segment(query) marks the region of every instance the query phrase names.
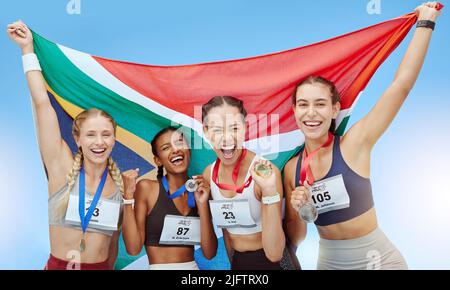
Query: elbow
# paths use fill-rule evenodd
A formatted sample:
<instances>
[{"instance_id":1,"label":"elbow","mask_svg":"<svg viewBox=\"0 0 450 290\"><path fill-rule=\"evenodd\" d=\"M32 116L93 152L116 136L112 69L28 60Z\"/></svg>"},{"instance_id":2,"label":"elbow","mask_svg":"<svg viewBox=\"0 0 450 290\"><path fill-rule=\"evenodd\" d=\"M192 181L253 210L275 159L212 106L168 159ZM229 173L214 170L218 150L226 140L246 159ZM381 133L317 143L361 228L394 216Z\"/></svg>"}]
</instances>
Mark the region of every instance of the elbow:
<instances>
[{"instance_id":1,"label":"elbow","mask_svg":"<svg viewBox=\"0 0 450 290\"><path fill-rule=\"evenodd\" d=\"M43 110L47 109L52 106L51 105L50 100L49 100L47 95L40 97L34 97L33 96L32 101L36 110Z\"/></svg>"},{"instance_id":2,"label":"elbow","mask_svg":"<svg viewBox=\"0 0 450 290\"><path fill-rule=\"evenodd\" d=\"M300 231L300 232L297 238L296 242L297 248L300 244L300 243L304 241L306 237L307 231L306 226L304 226Z\"/></svg>"},{"instance_id":3,"label":"elbow","mask_svg":"<svg viewBox=\"0 0 450 290\"><path fill-rule=\"evenodd\" d=\"M411 78L407 76L399 75L401 76L397 76L392 85L391 86L391 87L395 87L398 92L402 95L407 96L413 88L415 82L411 80Z\"/></svg>"},{"instance_id":4,"label":"elbow","mask_svg":"<svg viewBox=\"0 0 450 290\"><path fill-rule=\"evenodd\" d=\"M141 249L142 248L137 245L126 245L126 250L128 254L132 256L136 256L140 254L141 250Z\"/></svg>"},{"instance_id":5,"label":"elbow","mask_svg":"<svg viewBox=\"0 0 450 290\"><path fill-rule=\"evenodd\" d=\"M264 250L265 254L268 260L272 262L272 263L276 263L280 261L282 259L285 246L285 240L283 237L283 241L275 248L266 250L265 248Z\"/></svg>"},{"instance_id":6,"label":"elbow","mask_svg":"<svg viewBox=\"0 0 450 290\"><path fill-rule=\"evenodd\" d=\"M283 257L286 241L284 235L279 239L277 240L272 242L270 246L266 247L267 246L263 246L263 249L266 257L270 262L274 263L278 263Z\"/></svg>"},{"instance_id":7,"label":"elbow","mask_svg":"<svg viewBox=\"0 0 450 290\"><path fill-rule=\"evenodd\" d=\"M304 238L304 237L299 236L295 236L293 237L289 237L289 242L287 243L289 243L296 247L296 248L299 247L302 242L303 242Z\"/></svg>"},{"instance_id":8,"label":"elbow","mask_svg":"<svg viewBox=\"0 0 450 290\"><path fill-rule=\"evenodd\" d=\"M306 235L302 235L300 232L300 234L292 233L292 231L288 231L290 230L286 231L288 242L298 247L300 244L304 239Z\"/></svg>"},{"instance_id":9,"label":"elbow","mask_svg":"<svg viewBox=\"0 0 450 290\"><path fill-rule=\"evenodd\" d=\"M202 245L201 247L203 255L207 260L211 260L216 256L217 252L217 240L211 242L206 245Z\"/></svg>"},{"instance_id":10,"label":"elbow","mask_svg":"<svg viewBox=\"0 0 450 290\"><path fill-rule=\"evenodd\" d=\"M283 256L283 251L275 253L266 252L265 254L268 260L273 263L277 263L277 262L281 261L281 260Z\"/></svg>"},{"instance_id":11,"label":"elbow","mask_svg":"<svg viewBox=\"0 0 450 290\"><path fill-rule=\"evenodd\" d=\"M217 250L216 249L212 249L208 251L204 251L203 253L204 257L208 260L212 260L216 255L217 254Z\"/></svg>"},{"instance_id":12,"label":"elbow","mask_svg":"<svg viewBox=\"0 0 450 290\"><path fill-rule=\"evenodd\" d=\"M289 243L290 243L296 247L297 247L305 240L307 232L307 227L306 223L302 222L298 219L294 219L296 220L287 220L284 226L284 230L286 234Z\"/></svg>"},{"instance_id":13,"label":"elbow","mask_svg":"<svg viewBox=\"0 0 450 290\"><path fill-rule=\"evenodd\" d=\"M127 249L127 253L132 256L136 256L140 254L140 250L134 249Z\"/></svg>"}]
</instances>

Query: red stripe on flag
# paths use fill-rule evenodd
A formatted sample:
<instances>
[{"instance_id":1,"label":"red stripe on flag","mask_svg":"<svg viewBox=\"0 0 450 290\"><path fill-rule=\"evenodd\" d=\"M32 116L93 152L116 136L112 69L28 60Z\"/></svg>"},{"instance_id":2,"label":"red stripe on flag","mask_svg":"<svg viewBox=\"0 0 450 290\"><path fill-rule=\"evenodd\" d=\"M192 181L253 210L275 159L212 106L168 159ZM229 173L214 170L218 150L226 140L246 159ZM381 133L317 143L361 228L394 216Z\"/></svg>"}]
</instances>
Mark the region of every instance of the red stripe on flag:
<instances>
[{"instance_id":1,"label":"red stripe on flag","mask_svg":"<svg viewBox=\"0 0 450 290\"><path fill-rule=\"evenodd\" d=\"M291 96L297 83L309 75L319 75L334 81L341 94L341 109L347 109L352 105L361 90L363 90L376 70L404 38L417 19L413 13L332 39L311 45L277 53L256 57L227 61L180 66L152 66L116 61L95 57L100 64L121 81L134 90L160 104L178 112L194 117L194 106L201 106L214 96L229 95L242 99L249 114L279 114L280 128L276 133L283 133L298 129L292 114ZM260 126L259 131L266 126L269 134L262 133L262 135L271 135L274 128L269 124ZM253 132L247 137L251 139L263 136L259 133Z\"/></svg>"}]
</instances>

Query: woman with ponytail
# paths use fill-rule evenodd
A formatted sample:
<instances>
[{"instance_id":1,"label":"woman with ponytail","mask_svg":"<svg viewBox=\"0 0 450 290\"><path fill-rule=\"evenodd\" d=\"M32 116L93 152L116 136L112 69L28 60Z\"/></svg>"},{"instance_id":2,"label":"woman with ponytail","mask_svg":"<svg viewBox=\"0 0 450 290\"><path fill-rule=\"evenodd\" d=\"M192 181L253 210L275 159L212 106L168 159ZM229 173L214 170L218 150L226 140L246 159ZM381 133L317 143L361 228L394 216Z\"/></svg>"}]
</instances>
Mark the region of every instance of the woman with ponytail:
<instances>
[{"instance_id":1,"label":"woman with ponytail","mask_svg":"<svg viewBox=\"0 0 450 290\"><path fill-rule=\"evenodd\" d=\"M418 19L417 28L392 83L367 115L352 126L342 137L334 135L334 122L340 110L339 94L333 82L322 77L314 76L309 77L299 83L292 96L292 106L296 122L305 137L305 143L299 155L292 158L286 165L284 171L284 183L287 196L285 226L290 240L297 245L303 240L306 234L306 222L314 222L320 237L317 270L362 270L371 269L394 270L404 270L409 267L402 254L379 227L371 185L371 153L376 143L392 123L412 89L421 70L431 39L436 20L440 14L438 2L426 2L415 9Z\"/></svg>"},{"instance_id":2,"label":"woman with ponytail","mask_svg":"<svg viewBox=\"0 0 450 290\"><path fill-rule=\"evenodd\" d=\"M194 258L194 245L199 245L205 258L211 259L216 255L217 247L217 241L209 208L210 186L208 181L201 175L195 176L189 180L187 173L190 161L190 149L183 134L175 128L169 127L156 134L151 144L155 162L158 167L157 181L143 179L136 184L139 170L124 172L125 199L136 199L135 208L126 205L124 210L123 223L123 235L127 251L130 255L138 255L144 245L146 250L151 270L199 270Z\"/></svg>"},{"instance_id":3,"label":"woman with ponytail","mask_svg":"<svg viewBox=\"0 0 450 290\"><path fill-rule=\"evenodd\" d=\"M72 133L79 150L74 157L67 144L62 138L56 113L50 102L39 63L34 51L32 34L25 24L19 21L8 26L7 32L10 38L22 49L24 68L32 98L33 106L36 113L38 139L41 153L48 176L50 241L51 253L45 269L50 270L77 270L112 269L117 255L118 227L122 201L123 185L120 171L110 156L115 143L116 124L110 115L98 109L91 109L83 112L76 117L73 123Z\"/></svg>"}]
</instances>

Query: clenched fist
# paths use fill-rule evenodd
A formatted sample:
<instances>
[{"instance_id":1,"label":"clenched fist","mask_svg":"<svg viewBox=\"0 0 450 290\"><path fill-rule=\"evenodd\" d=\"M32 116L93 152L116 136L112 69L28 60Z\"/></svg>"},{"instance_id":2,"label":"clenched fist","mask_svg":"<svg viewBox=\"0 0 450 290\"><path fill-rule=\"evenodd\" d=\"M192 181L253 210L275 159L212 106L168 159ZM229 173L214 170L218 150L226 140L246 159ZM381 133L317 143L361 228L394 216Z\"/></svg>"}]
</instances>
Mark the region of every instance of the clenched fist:
<instances>
[{"instance_id":1,"label":"clenched fist","mask_svg":"<svg viewBox=\"0 0 450 290\"><path fill-rule=\"evenodd\" d=\"M124 198L127 199L133 199L134 194L136 189L137 179L139 175L139 169L134 169L136 170L129 170L123 173L122 172L122 177L124 184Z\"/></svg>"},{"instance_id":2,"label":"clenched fist","mask_svg":"<svg viewBox=\"0 0 450 290\"><path fill-rule=\"evenodd\" d=\"M291 204L293 208L297 211L305 204L312 201L311 200L309 190L307 187L303 186L299 186L292 191L291 198Z\"/></svg>"}]
</instances>

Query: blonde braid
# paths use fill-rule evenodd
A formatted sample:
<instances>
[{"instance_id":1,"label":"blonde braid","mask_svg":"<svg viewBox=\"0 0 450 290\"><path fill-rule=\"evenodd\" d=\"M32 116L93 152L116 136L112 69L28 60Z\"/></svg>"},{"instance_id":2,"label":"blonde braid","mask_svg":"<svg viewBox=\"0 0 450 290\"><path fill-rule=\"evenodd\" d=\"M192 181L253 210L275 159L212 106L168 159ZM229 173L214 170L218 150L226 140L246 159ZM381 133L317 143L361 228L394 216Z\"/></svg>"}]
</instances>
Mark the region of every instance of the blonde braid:
<instances>
[{"instance_id":1,"label":"blonde braid","mask_svg":"<svg viewBox=\"0 0 450 290\"><path fill-rule=\"evenodd\" d=\"M56 215L61 219L63 219L66 213L68 205L70 195L70 191L72 190L75 183L77 179L81 169L83 161L83 154L80 148L78 150L74 158L74 162L71 170L68 174L66 178L67 182L67 189L64 193L61 201L56 211L57 211Z\"/></svg>"},{"instance_id":2,"label":"blonde braid","mask_svg":"<svg viewBox=\"0 0 450 290\"><path fill-rule=\"evenodd\" d=\"M109 172L112 178L115 183L119 188L122 195L123 197L124 193L124 186L122 176L119 168L115 162L113 161L112 157L109 157L108 160L108 166ZM120 217L118 227L119 231L121 231L122 227L122 217Z\"/></svg>"},{"instance_id":3,"label":"blonde braid","mask_svg":"<svg viewBox=\"0 0 450 290\"><path fill-rule=\"evenodd\" d=\"M109 157L108 160L108 166L109 172L112 178L115 183L119 188L122 195L124 194L124 186L122 176L119 168L115 162L113 161L112 157Z\"/></svg>"}]
</instances>

